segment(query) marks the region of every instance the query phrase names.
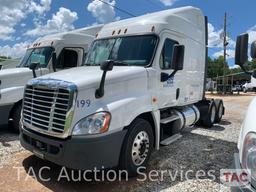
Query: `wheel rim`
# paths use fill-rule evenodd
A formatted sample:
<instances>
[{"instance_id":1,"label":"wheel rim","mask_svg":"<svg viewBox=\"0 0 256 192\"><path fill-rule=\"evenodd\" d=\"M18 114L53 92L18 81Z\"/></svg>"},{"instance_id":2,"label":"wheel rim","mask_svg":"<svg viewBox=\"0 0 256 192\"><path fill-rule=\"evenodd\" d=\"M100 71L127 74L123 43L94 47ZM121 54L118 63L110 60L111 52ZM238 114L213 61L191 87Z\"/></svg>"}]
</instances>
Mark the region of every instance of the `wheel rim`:
<instances>
[{"instance_id":1,"label":"wheel rim","mask_svg":"<svg viewBox=\"0 0 256 192\"><path fill-rule=\"evenodd\" d=\"M216 113L216 108L217 107L213 106L211 112L211 122L213 123L215 119Z\"/></svg>"},{"instance_id":2,"label":"wheel rim","mask_svg":"<svg viewBox=\"0 0 256 192\"><path fill-rule=\"evenodd\" d=\"M134 140L132 148L132 157L133 163L137 166L143 164L146 159L148 155L149 149L149 138L148 134L144 131L142 131L138 133Z\"/></svg>"},{"instance_id":3,"label":"wheel rim","mask_svg":"<svg viewBox=\"0 0 256 192\"><path fill-rule=\"evenodd\" d=\"M219 119L221 119L223 112L223 105L221 104L219 108L219 114L218 112Z\"/></svg>"}]
</instances>

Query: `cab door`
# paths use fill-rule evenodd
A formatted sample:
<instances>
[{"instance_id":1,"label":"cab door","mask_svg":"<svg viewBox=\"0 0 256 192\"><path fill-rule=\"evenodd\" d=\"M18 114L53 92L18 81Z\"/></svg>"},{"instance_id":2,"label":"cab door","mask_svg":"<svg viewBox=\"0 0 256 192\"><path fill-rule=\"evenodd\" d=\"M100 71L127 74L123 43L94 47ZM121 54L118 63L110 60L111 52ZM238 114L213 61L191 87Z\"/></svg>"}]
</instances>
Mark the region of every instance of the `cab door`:
<instances>
[{"instance_id":1,"label":"cab door","mask_svg":"<svg viewBox=\"0 0 256 192\"><path fill-rule=\"evenodd\" d=\"M158 85L157 89L158 95L158 106L161 110L161 108L169 107L177 105L179 98L180 93L180 89L179 85L180 85L179 71L172 77L168 78L167 80L163 80L164 78L162 78L172 74L174 70L172 69L173 67L172 59L173 55L173 47L178 44L182 44L182 40L181 37L166 32L161 35L162 42L160 44L160 49L158 74Z\"/></svg>"}]
</instances>

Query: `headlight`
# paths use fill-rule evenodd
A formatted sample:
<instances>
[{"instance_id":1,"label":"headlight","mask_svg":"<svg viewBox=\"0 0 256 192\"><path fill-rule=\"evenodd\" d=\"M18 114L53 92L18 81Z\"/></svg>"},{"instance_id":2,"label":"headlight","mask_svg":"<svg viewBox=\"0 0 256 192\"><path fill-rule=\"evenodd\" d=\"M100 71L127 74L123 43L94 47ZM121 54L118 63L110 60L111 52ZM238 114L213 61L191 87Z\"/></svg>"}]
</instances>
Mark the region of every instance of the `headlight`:
<instances>
[{"instance_id":1,"label":"headlight","mask_svg":"<svg viewBox=\"0 0 256 192\"><path fill-rule=\"evenodd\" d=\"M242 166L250 172L253 179L256 179L256 134L254 133L248 133L245 138L244 140L242 154Z\"/></svg>"},{"instance_id":2,"label":"headlight","mask_svg":"<svg viewBox=\"0 0 256 192\"><path fill-rule=\"evenodd\" d=\"M73 130L73 135L78 135L93 134L97 134L107 132L109 127L111 117L110 113L106 112L98 112L83 119L78 122L75 126Z\"/></svg>"}]
</instances>

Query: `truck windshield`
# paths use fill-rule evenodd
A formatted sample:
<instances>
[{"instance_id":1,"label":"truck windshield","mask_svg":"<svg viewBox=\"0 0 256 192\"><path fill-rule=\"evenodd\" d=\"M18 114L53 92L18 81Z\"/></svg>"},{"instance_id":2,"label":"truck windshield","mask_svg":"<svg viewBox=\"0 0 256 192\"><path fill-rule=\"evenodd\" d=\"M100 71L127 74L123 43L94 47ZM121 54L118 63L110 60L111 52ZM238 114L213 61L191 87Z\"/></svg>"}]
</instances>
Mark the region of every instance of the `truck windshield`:
<instances>
[{"instance_id":1,"label":"truck windshield","mask_svg":"<svg viewBox=\"0 0 256 192\"><path fill-rule=\"evenodd\" d=\"M91 47L86 59L84 65L91 66L97 66L107 60L111 60L116 61L116 64L124 65L128 65L145 66L149 64L152 58L157 42L157 37L154 35L146 35L144 36L135 36L119 37L107 39L103 39L95 41Z\"/></svg>"},{"instance_id":2,"label":"truck windshield","mask_svg":"<svg viewBox=\"0 0 256 192\"><path fill-rule=\"evenodd\" d=\"M43 68L47 67L47 65L51 57L52 53L54 50L54 48L50 47L43 47L39 48L35 48L29 49L27 50L25 55L21 61L19 67L29 67L31 63L38 63L41 65L39 66Z\"/></svg>"}]
</instances>

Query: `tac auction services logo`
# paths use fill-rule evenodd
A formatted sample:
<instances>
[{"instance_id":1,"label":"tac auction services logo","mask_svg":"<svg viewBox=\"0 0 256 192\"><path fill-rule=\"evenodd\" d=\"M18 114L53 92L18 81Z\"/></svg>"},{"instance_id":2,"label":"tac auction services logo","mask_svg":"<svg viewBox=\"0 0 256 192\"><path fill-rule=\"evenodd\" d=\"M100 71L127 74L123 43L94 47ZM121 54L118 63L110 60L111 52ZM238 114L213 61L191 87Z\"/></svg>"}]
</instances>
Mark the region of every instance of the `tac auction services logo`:
<instances>
[{"instance_id":1,"label":"tac auction services logo","mask_svg":"<svg viewBox=\"0 0 256 192\"><path fill-rule=\"evenodd\" d=\"M220 180L223 185L227 187L245 187L250 185L251 181L250 171L242 169L221 169L220 172Z\"/></svg>"}]
</instances>

